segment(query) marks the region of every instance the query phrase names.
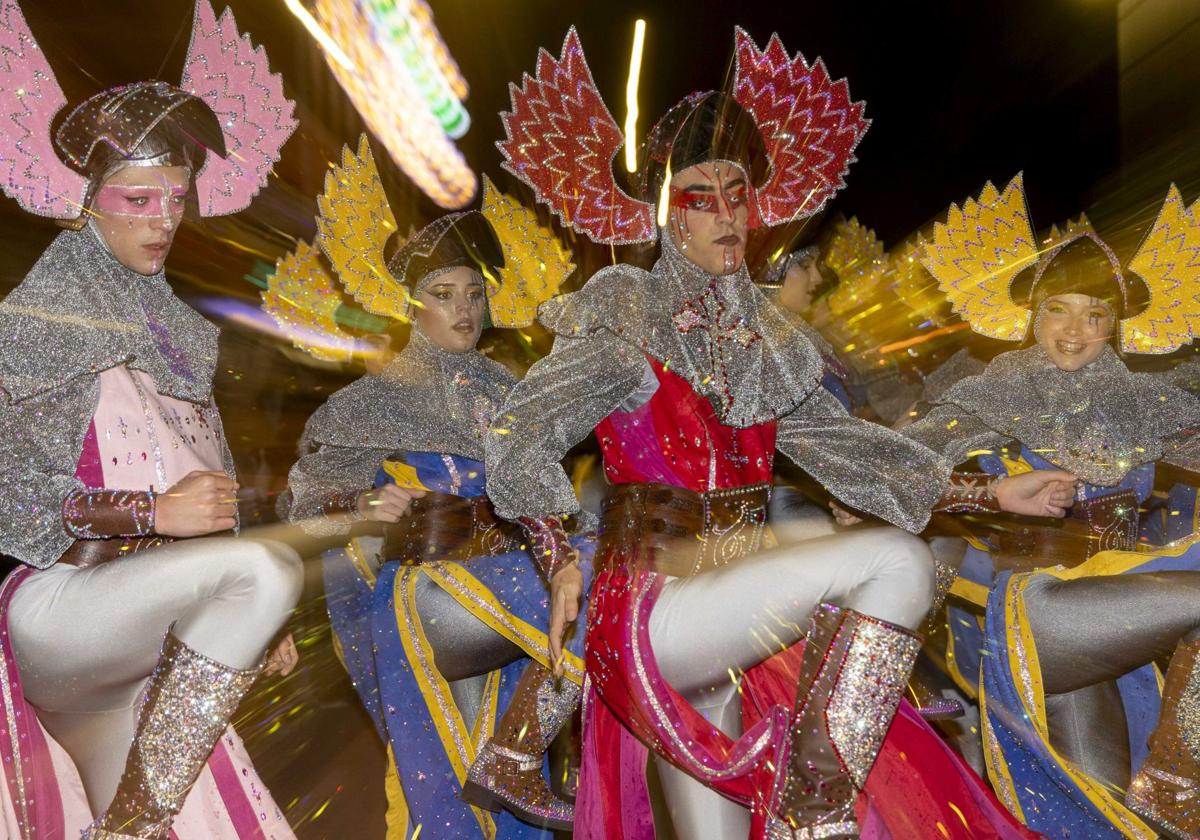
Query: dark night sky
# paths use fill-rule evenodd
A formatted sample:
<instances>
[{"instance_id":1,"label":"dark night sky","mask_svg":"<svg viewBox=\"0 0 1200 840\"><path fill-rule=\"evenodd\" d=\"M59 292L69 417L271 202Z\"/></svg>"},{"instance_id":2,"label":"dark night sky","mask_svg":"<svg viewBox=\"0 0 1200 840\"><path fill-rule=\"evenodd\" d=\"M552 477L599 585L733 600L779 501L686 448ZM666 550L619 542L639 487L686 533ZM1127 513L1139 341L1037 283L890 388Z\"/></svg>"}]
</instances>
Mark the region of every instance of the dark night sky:
<instances>
[{"instance_id":1,"label":"dark night sky","mask_svg":"<svg viewBox=\"0 0 1200 840\"><path fill-rule=\"evenodd\" d=\"M823 57L834 76L847 76L854 98L864 99L873 122L836 207L875 227L889 244L992 179L1005 179L1024 169L1034 217L1046 225L1086 207L1095 181L1116 168L1119 159L1115 3L1110 0L1027 0L999 3L950 2L824 3L646 1L554 2L547 0L431 0L437 24L472 87L468 103L474 124L460 145L474 169L497 176L500 158L492 145L501 128L496 113L507 104L507 84L533 68L538 45L557 53L568 25L576 24L599 85L618 121L624 120L624 87L633 20L642 15L649 22L641 92L643 128L686 92L721 85L728 67L734 24L742 25L762 44L776 30L789 50ZM299 102L300 134L285 147L279 183L251 210L252 223L293 236L307 236L324 166L342 142L354 142L362 126L308 37L280 0L232 0L241 27L265 46L288 91ZM186 0L26 1L26 13L72 102L103 86L156 75L175 81L186 49L191 3ZM439 210L419 195L401 173L384 175L398 210L410 209L413 223L432 218ZM53 233L41 223L24 220L5 202L6 240L24 229Z\"/></svg>"}]
</instances>

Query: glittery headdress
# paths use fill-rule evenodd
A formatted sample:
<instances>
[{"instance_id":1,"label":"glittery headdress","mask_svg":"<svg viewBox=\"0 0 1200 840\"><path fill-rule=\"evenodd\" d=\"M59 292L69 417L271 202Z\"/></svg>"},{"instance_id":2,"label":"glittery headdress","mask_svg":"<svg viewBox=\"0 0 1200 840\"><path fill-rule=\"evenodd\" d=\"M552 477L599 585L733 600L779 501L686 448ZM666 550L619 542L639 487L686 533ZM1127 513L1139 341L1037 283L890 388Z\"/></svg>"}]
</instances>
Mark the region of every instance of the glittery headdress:
<instances>
[{"instance_id":1,"label":"glittery headdress","mask_svg":"<svg viewBox=\"0 0 1200 840\"><path fill-rule=\"evenodd\" d=\"M496 233L503 251L503 282L489 283L489 309L492 322L496 326L518 328L529 326L536 318L538 304L555 296L563 281L576 269L569 253L551 229L541 224L535 213L515 199L499 191L489 178L484 175L482 213Z\"/></svg>"},{"instance_id":2,"label":"glittery headdress","mask_svg":"<svg viewBox=\"0 0 1200 840\"><path fill-rule=\"evenodd\" d=\"M91 182L114 170L117 160L144 165L175 164L172 146L196 145L185 157L184 164L208 151L196 179L200 212L208 217L242 211L262 187L284 143L296 127L292 102L284 97L279 75L270 73L265 53L240 34L228 9L218 21L208 0L197 0L192 36L180 88L161 82L143 82L109 89L86 100L65 118L55 137L69 167L57 158L50 143L50 123L66 101L15 0L0 0L0 168L6 176L0 187L30 213L62 219L77 219L82 213ZM157 138L154 150L139 148L150 137ZM173 124L173 132L155 132L164 123Z\"/></svg>"},{"instance_id":3,"label":"glittery headdress","mask_svg":"<svg viewBox=\"0 0 1200 840\"><path fill-rule=\"evenodd\" d=\"M935 278L953 308L978 333L1001 340L1020 341L1028 334L1033 312L1012 300L1011 284L1025 269L1034 268L1031 300L1058 256L1066 249L1086 240L1100 251L1119 288L1122 302L1128 304L1127 282L1116 255L1084 217L1060 230L1054 227L1045 243L1039 243L1032 230L1024 194L1020 173L1001 192L988 182L978 200L968 199L960 208L952 203L945 223L935 224L933 241L924 243L924 265ZM1123 351L1134 353L1170 353L1193 340L1200 331L1200 202L1187 208L1176 187L1172 185L1156 220L1127 268L1144 280L1150 293L1148 306L1139 314L1122 319L1120 341Z\"/></svg>"},{"instance_id":4,"label":"glittery headdress","mask_svg":"<svg viewBox=\"0 0 1200 840\"><path fill-rule=\"evenodd\" d=\"M319 250L301 241L295 250L277 260L274 274L268 281L268 290L262 293L263 309L272 317L295 346L324 361L344 361L352 357L354 339L337 324L335 314L342 301L332 278L321 265Z\"/></svg>"},{"instance_id":5,"label":"glittery headdress","mask_svg":"<svg viewBox=\"0 0 1200 840\"><path fill-rule=\"evenodd\" d=\"M654 203L628 196L616 183L611 164L623 141L622 132L602 100L584 56L577 33L573 27L568 32L559 58L539 50L536 76L524 76L521 87L510 85L512 110L501 115L507 138L497 144L505 158L505 168L530 186L537 197L570 226L597 242L619 244L653 241L657 235ZM863 104L850 101L845 81L832 81L820 60L810 66L800 54L791 60L775 35L761 52L743 30L736 29L737 72L732 91L738 108L719 107L713 93L694 95L676 108L680 128L688 123L680 106L710 106L725 119L734 136L739 113L749 113L759 134L768 165L765 182L757 189L753 222L774 225L815 214L841 186L855 147L870 123L862 117ZM650 148L646 166L666 168ZM643 173L643 182L662 181L662 176Z\"/></svg>"},{"instance_id":6,"label":"glittery headdress","mask_svg":"<svg viewBox=\"0 0 1200 840\"><path fill-rule=\"evenodd\" d=\"M368 312L405 321L408 314L408 293L389 273L384 255L385 246L398 227L384 190L365 134L360 138L357 156L348 146L343 147L342 162L326 174L323 194L318 199L319 214L317 221L319 233L316 243L329 259L344 287Z\"/></svg>"},{"instance_id":7,"label":"glittery headdress","mask_svg":"<svg viewBox=\"0 0 1200 840\"><path fill-rule=\"evenodd\" d=\"M873 298L878 287L882 283L887 265L883 246L871 229L863 226L853 217L847 221L838 222L822 260L838 276L838 285L830 295L828 302L833 314L842 315L864 302Z\"/></svg>"},{"instance_id":8,"label":"glittery headdress","mask_svg":"<svg viewBox=\"0 0 1200 840\"><path fill-rule=\"evenodd\" d=\"M554 295L574 266L553 233L539 224L535 215L498 191L487 179L483 214L475 210L444 215L408 238L388 261L384 257L385 246L398 227L382 185L365 133L360 139L357 155L345 146L341 163L326 174L325 193L317 199L320 210L317 244L329 258L347 290L371 313L407 321L411 299L420 281L435 272L459 266L472 267L485 277L492 320L497 326L518 327L532 323L538 304Z\"/></svg>"}]
</instances>

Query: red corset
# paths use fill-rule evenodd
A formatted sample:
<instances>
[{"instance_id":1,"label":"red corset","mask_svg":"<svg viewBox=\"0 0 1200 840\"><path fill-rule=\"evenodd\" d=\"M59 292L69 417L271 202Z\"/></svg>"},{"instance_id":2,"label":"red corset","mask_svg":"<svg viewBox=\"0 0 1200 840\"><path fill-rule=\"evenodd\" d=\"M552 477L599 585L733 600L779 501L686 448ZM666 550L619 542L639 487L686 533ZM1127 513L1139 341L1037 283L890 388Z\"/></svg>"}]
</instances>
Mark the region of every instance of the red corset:
<instances>
[{"instance_id":1,"label":"red corset","mask_svg":"<svg viewBox=\"0 0 1200 840\"><path fill-rule=\"evenodd\" d=\"M649 358L660 386L649 401L632 412L614 411L597 426L596 433L602 449L606 474L611 483L663 483L686 488L697 492L741 486L771 481L776 429L775 421L740 429L722 424L710 402L696 393L687 381Z\"/></svg>"}]
</instances>

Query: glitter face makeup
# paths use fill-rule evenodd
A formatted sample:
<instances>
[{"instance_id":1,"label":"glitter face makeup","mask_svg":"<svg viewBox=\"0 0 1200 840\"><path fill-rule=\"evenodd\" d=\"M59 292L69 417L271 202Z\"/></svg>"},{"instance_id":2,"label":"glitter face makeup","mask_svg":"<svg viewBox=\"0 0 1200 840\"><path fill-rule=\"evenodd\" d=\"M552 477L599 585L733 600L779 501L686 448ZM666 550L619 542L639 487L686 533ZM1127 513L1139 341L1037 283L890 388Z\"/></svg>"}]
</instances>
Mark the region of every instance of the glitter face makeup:
<instances>
[{"instance_id":1,"label":"glitter face makeup","mask_svg":"<svg viewBox=\"0 0 1200 840\"><path fill-rule=\"evenodd\" d=\"M111 175L98 190L93 204L94 224L108 248L122 265L140 274L151 276L161 271L182 218L190 185L190 172L183 167L149 166L129 166Z\"/></svg>"},{"instance_id":2,"label":"glitter face makeup","mask_svg":"<svg viewBox=\"0 0 1200 840\"><path fill-rule=\"evenodd\" d=\"M725 161L713 161L692 166L674 175L671 180L669 229L678 249L692 262L710 274L721 275L732 274L740 268L744 259L749 225L750 184L741 166Z\"/></svg>"},{"instance_id":3,"label":"glitter face makeup","mask_svg":"<svg viewBox=\"0 0 1200 840\"><path fill-rule=\"evenodd\" d=\"M415 298L417 304L415 318L417 326L434 344L451 353L465 353L474 349L480 337L486 300L483 281L478 273L467 267L458 267L435 275L419 283Z\"/></svg>"},{"instance_id":4,"label":"glitter face makeup","mask_svg":"<svg viewBox=\"0 0 1200 840\"><path fill-rule=\"evenodd\" d=\"M1039 307L1035 321L1035 336L1042 349L1060 370L1075 371L1088 366L1098 358L1112 337L1115 321L1111 306L1098 298L1073 293L1048 297Z\"/></svg>"}]
</instances>

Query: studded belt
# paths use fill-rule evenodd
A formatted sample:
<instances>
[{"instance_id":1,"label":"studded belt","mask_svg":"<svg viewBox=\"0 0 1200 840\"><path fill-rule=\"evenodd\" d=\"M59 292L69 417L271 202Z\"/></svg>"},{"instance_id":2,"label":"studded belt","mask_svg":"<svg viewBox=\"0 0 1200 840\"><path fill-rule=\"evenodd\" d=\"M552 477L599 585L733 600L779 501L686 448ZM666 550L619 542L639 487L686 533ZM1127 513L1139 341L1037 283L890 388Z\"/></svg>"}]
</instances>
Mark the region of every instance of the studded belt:
<instances>
[{"instance_id":1,"label":"studded belt","mask_svg":"<svg viewBox=\"0 0 1200 840\"><path fill-rule=\"evenodd\" d=\"M679 577L695 575L741 561L760 547L770 488L766 483L700 493L669 485L649 483L632 483L613 486L603 505L599 532L601 567L623 566L650 570Z\"/></svg>"},{"instance_id":2,"label":"studded belt","mask_svg":"<svg viewBox=\"0 0 1200 840\"><path fill-rule=\"evenodd\" d=\"M465 560L475 556L493 555L516 549L521 543L520 527L497 517L487 496L469 498L448 494L431 492L412 502L409 512L397 523L388 526L384 533L383 558L385 562L396 561L409 565L436 560Z\"/></svg>"},{"instance_id":3,"label":"studded belt","mask_svg":"<svg viewBox=\"0 0 1200 840\"><path fill-rule=\"evenodd\" d=\"M1050 524L1027 525L1009 523L992 537L997 549L993 559L997 568L1027 571L1052 565L1077 566L1101 551L1136 549L1138 530L1138 502L1134 491L1126 490L1075 503L1069 516Z\"/></svg>"}]
</instances>

